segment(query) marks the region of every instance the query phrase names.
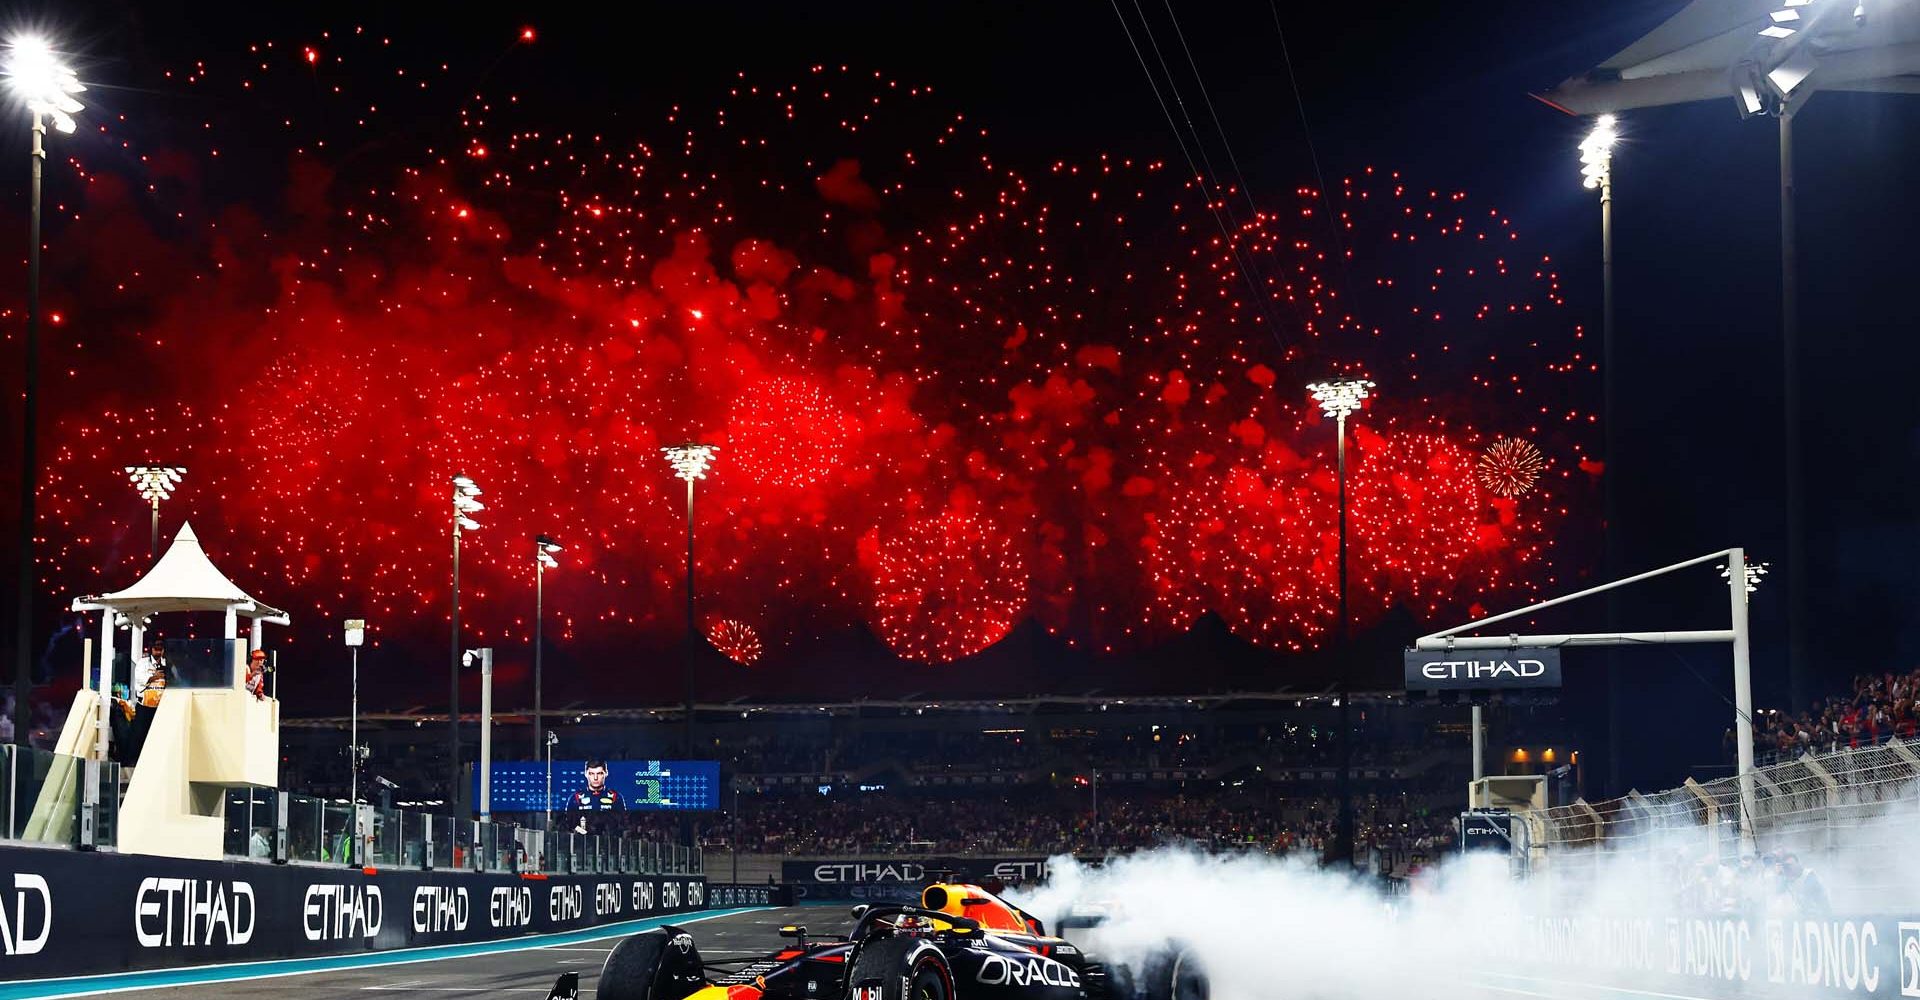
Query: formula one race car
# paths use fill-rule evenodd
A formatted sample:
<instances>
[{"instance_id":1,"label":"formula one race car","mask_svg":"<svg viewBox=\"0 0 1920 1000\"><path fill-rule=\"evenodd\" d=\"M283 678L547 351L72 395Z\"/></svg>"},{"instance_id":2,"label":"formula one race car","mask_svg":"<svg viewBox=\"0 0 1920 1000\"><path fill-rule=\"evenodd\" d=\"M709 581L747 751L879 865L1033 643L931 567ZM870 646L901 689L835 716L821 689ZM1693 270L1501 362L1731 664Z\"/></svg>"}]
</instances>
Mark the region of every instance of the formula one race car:
<instances>
[{"instance_id":1,"label":"formula one race car","mask_svg":"<svg viewBox=\"0 0 1920 1000\"><path fill-rule=\"evenodd\" d=\"M597 1000L1092 1000L1207 1000L1208 980L1189 952L1173 943L1134 965L1105 965L1065 938L1047 935L1040 921L976 885L936 883L923 890L920 905L856 906L854 926L845 937L809 938L804 927L781 928L793 944L761 960L703 963L691 933L670 926L624 938L607 957L598 985Z\"/></svg>"}]
</instances>

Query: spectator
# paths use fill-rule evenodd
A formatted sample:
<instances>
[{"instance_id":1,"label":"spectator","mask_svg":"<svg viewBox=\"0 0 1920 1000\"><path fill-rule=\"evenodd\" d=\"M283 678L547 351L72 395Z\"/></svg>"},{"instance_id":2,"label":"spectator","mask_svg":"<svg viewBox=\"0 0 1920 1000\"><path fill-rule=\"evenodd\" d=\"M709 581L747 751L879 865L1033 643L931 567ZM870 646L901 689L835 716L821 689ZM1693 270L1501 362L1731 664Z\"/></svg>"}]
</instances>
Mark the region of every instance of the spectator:
<instances>
[{"instance_id":1,"label":"spectator","mask_svg":"<svg viewBox=\"0 0 1920 1000\"><path fill-rule=\"evenodd\" d=\"M1802 867L1796 855L1786 854L1781 861L1782 892L1791 902L1795 913L1804 916L1824 916L1830 909L1828 894L1824 886L1811 869Z\"/></svg>"},{"instance_id":2,"label":"spectator","mask_svg":"<svg viewBox=\"0 0 1920 1000\"><path fill-rule=\"evenodd\" d=\"M255 649L249 655L246 677L246 689L258 700L266 700L265 675L267 656L265 650Z\"/></svg>"},{"instance_id":3,"label":"spectator","mask_svg":"<svg viewBox=\"0 0 1920 1000\"><path fill-rule=\"evenodd\" d=\"M135 713L129 733L127 752L124 762L127 766L137 766L145 742L170 679L172 668L165 658L164 647L158 638L150 641L147 665L149 671L136 700Z\"/></svg>"}]
</instances>

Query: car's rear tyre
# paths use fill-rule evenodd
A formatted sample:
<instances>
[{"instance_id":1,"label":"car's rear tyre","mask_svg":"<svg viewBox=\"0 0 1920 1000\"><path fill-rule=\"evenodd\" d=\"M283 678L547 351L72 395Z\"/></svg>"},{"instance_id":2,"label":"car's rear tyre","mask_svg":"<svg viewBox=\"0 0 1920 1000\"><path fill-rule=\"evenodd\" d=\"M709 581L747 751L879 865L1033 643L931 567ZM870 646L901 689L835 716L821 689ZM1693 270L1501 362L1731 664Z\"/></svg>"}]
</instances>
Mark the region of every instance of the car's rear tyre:
<instances>
[{"instance_id":1,"label":"car's rear tyre","mask_svg":"<svg viewBox=\"0 0 1920 1000\"><path fill-rule=\"evenodd\" d=\"M944 956L930 941L908 937L890 937L868 942L859 949L848 975L850 1000L955 1000L954 976Z\"/></svg>"},{"instance_id":2,"label":"car's rear tyre","mask_svg":"<svg viewBox=\"0 0 1920 1000\"><path fill-rule=\"evenodd\" d=\"M682 1000L707 984L703 965L691 935L676 928L668 927L632 935L620 941L607 957L597 985L596 1000Z\"/></svg>"},{"instance_id":3,"label":"car's rear tyre","mask_svg":"<svg viewBox=\"0 0 1920 1000\"><path fill-rule=\"evenodd\" d=\"M1184 948L1172 947L1151 957L1139 968L1118 967L1110 970L1110 995L1128 1000L1210 1000L1210 982L1196 956Z\"/></svg>"}]
</instances>

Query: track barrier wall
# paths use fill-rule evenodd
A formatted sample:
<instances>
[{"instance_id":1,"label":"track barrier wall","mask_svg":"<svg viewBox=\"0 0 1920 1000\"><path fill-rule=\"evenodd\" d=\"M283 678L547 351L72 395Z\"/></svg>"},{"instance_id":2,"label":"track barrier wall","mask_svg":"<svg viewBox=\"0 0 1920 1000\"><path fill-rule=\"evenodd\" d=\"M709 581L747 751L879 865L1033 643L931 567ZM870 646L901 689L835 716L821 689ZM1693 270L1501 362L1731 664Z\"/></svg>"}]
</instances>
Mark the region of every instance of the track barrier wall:
<instances>
[{"instance_id":1,"label":"track barrier wall","mask_svg":"<svg viewBox=\"0 0 1920 1000\"><path fill-rule=\"evenodd\" d=\"M0 845L0 982L226 962L347 954L422 946L471 943L586 928L640 918L701 910L713 905L701 876L612 873L543 876L459 871L378 870L315 865L190 860Z\"/></svg>"},{"instance_id":2,"label":"track barrier wall","mask_svg":"<svg viewBox=\"0 0 1920 1000\"><path fill-rule=\"evenodd\" d=\"M1528 916L1484 938L1503 947L1482 957L1503 977L1585 983L1662 996L1920 997L1920 912L1901 915L1598 917Z\"/></svg>"}]
</instances>

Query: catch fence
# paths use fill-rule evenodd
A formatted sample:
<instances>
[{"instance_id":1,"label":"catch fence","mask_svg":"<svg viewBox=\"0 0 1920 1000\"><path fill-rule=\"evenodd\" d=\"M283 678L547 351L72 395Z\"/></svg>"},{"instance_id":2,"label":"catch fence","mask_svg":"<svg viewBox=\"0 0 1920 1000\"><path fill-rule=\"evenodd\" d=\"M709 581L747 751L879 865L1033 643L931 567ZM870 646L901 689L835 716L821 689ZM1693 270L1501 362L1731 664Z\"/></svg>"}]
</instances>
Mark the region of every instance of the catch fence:
<instances>
[{"instance_id":1,"label":"catch fence","mask_svg":"<svg viewBox=\"0 0 1920 1000\"><path fill-rule=\"evenodd\" d=\"M1690 780L1680 787L1652 794L1636 792L1600 803L1577 802L1528 815L1529 859L1533 867L1574 874L1639 854L1660 862L1737 863L1741 855L1795 855L1804 865L1827 865L1829 889L1837 895L1870 888L1871 875L1854 878L1855 859L1904 857L1903 848L1915 842L1915 820L1920 820L1920 743L1893 740L1877 745L1810 755L1752 771L1751 844L1742 840L1742 777L1734 775L1703 783Z\"/></svg>"}]
</instances>

